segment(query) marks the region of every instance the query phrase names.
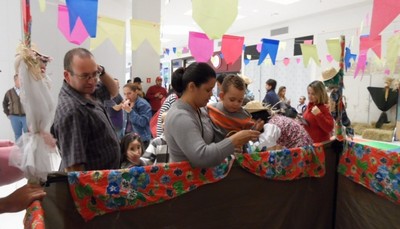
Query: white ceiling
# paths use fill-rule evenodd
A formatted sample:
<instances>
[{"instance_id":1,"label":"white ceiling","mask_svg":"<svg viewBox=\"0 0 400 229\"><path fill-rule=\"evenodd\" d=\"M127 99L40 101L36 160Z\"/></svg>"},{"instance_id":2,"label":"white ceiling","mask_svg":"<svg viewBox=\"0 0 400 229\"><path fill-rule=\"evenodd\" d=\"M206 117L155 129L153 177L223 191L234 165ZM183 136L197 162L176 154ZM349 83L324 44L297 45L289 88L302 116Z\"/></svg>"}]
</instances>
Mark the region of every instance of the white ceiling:
<instances>
[{"instance_id":1,"label":"white ceiling","mask_svg":"<svg viewBox=\"0 0 400 229\"><path fill-rule=\"evenodd\" d=\"M226 33L229 34L240 35L241 32L264 26L269 26L311 15L315 15L345 8L350 8L368 4L372 4L373 0L300 0L291 4L281 4L275 2L287 2L283 0L238 0L239 3L237 19ZM186 45L188 40L188 31L194 31L203 32L197 25L192 18L191 13L192 6L190 0L161 0L161 19L162 47L181 47Z\"/></svg>"}]
</instances>

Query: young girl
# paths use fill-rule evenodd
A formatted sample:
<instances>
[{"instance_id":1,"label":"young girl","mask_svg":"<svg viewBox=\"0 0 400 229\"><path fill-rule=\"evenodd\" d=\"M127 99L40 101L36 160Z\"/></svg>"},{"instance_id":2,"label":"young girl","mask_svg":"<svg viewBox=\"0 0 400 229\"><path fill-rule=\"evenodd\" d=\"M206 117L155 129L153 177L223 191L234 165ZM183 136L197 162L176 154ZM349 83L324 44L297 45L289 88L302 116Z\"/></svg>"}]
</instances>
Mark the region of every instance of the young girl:
<instances>
[{"instance_id":1,"label":"young girl","mask_svg":"<svg viewBox=\"0 0 400 229\"><path fill-rule=\"evenodd\" d=\"M120 144L121 146L121 168L128 168L134 166L141 166L146 165L145 160L144 162L141 158L142 154L143 156L144 150L141 138L138 134L134 133L130 133L125 135L122 139Z\"/></svg>"},{"instance_id":2,"label":"young girl","mask_svg":"<svg viewBox=\"0 0 400 229\"><path fill-rule=\"evenodd\" d=\"M329 110L327 106L328 102L328 96L324 84L320 81L316 80L309 84L307 89L308 91L309 103L306 109L303 114L303 118L307 121L308 125L305 125L304 127L310 135L312 139L315 143L330 140L330 135L333 129L334 125L334 121Z\"/></svg>"}]
</instances>

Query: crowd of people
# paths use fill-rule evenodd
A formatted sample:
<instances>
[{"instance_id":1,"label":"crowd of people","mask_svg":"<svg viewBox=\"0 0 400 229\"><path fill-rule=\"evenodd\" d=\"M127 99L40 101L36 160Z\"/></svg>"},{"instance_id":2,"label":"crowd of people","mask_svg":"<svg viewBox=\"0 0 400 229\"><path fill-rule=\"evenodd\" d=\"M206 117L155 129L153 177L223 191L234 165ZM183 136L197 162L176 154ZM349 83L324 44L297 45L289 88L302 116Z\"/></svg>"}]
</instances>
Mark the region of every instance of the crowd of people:
<instances>
[{"instance_id":1,"label":"crowd of people","mask_svg":"<svg viewBox=\"0 0 400 229\"><path fill-rule=\"evenodd\" d=\"M133 82L129 81L122 87L123 95L119 93L119 81L97 63L92 53L85 48L74 48L66 53L64 60L63 84L59 94L54 121L51 130L61 154L60 172L126 168L160 163L188 161L195 167L205 168L217 165L232 153L246 153L246 143L256 142L261 150L268 150L300 147L329 140L333 129L334 121L327 106L328 97L324 84L320 81L311 82L307 89L309 103L305 104L305 96L300 97L297 107L292 107L290 99L286 99L286 87L282 86L275 92L277 82L271 78L266 81L266 95L262 101L254 101L254 94L247 88L251 81L248 77L234 74L222 74L218 76L212 67L206 63L193 63L188 66L180 68L173 72L171 79L172 90L169 94L163 86L161 77L156 78L156 84L152 86L144 93L139 76L134 78ZM18 103L18 77L15 77L15 87L7 92L3 104L4 111L14 124L14 116L23 117L23 109ZM24 129L23 124L19 124L16 140ZM45 194L38 191L34 196L41 199ZM36 189L30 186L26 189Z\"/></svg>"}]
</instances>

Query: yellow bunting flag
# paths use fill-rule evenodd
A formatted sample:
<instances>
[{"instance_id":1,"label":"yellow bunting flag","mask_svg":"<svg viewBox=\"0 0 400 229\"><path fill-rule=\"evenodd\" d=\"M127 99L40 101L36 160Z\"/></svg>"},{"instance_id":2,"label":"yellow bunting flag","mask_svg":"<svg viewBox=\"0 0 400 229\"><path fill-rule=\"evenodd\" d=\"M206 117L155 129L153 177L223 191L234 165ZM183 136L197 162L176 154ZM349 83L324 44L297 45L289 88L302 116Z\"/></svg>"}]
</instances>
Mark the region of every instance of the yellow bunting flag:
<instances>
[{"instance_id":1,"label":"yellow bunting flag","mask_svg":"<svg viewBox=\"0 0 400 229\"><path fill-rule=\"evenodd\" d=\"M279 44L278 50L286 50L287 44L287 42L280 41Z\"/></svg>"},{"instance_id":2,"label":"yellow bunting flag","mask_svg":"<svg viewBox=\"0 0 400 229\"><path fill-rule=\"evenodd\" d=\"M133 19L132 18L130 22L131 24L131 38L132 50L137 50L140 45L146 40L147 40L156 52L158 54L160 54L161 47L160 34L160 24L158 23L147 21Z\"/></svg>"},{"instance_id":3,"label":"yellow bunting flag","mask_svg":"<svg viewBox=\"0 0 400 229\"><path fill-rule=\"evenodd\" d=\"M392 76L394 73L396 66L400 49L400 32L397 33L388 39L387 44L387 54L386 52L387 65L390 71L389 75Z\"/></svg>"},{"instance_id":4,"label":"yellow bunting flag","mask_svg":"<svg viewBox=\"0 0 400 229\"><path fill-rule=\"evenodd\" d=\"M46 0L39 0L39 2L40 12L44 12L46 9Z\"/></svg>"},{"instance_id":5,"label":"yellow bunting flag","mask_svg":"<svg viewBox=\"0 0 400 229\"><path fill-rule=\"evenodd\" d=\"M335 61L340 62L341 51L340 40L339 38L333 38L335 39L330 39L326 40L327 45L329 54L331 54L331 55Z\"/></svg>"},{"instance_id":6,"label":"yellow bunting flag","mask_svg":"<svg viewBox=\"0 0 400 229\"><path fill-rule=\"evenodd\" d=\"M217 0L219 1L211 0L192 0L192 16L194 20L207 35L209 39L220 39L228 30L235 20L237 16L238 12L238 0Z\"/></svg>"},{"instance_id":7,"label":"yellow bunting flag","mask_svg":"<svg viewBox=\"0 0 400 229\"><path fill-rule=\"evenodd\" d=\"M94 50L95 49L103 43L106 39L110 39L110 40L116 49L117 49L118 53L123 54L125 41L125 22L123 21L110 18L106 17L100 17L98 18L97 27L97 34L95 38L90 39L90 50Z\"/></svg>"},{"instance_id":8,"label":"yellow bunting flag","mask_svg":"<svg viewBox=\"0 0 400 229\"><path fill-rule=\"evenodd\" d=\"M320 58L319 58L316 46L311 44L300 44L301 49L302 53L304 66L307 67L309 63L310 58L312 58L317 65L320 66Z\"/></svg>"}]
</instances>

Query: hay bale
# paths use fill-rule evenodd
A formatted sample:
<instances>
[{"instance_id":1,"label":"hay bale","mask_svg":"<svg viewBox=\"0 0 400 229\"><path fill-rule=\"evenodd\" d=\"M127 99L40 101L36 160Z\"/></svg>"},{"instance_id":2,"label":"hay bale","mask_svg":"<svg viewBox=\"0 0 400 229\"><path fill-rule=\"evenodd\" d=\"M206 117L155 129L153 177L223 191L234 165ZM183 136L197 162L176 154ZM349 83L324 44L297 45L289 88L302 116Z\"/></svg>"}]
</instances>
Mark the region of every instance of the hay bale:
<instances>
[{"instance_id":1,"label":"hay bale","mask_svg":"<svg viewBox=\"0 0 400 229\"><path fill-rule=\"evenodd\" d=\"M378 129L374 128L369 128L371 129L365 129L362 134L362 138L374 140L381 141L392 142L393 140L393 129L391 130Z\"/></svg>"},{"instance_id":2,"label":"hay bale","mask_svg":"<svg viewBox=\"0 0 400 229\"><path fill-rule=\"evenodd\" d=\"M394 130L394 129L396 125L391 123L384 123L380 129L389 130ZM376 122L371 122L371 127L374 128L375 128Z\"/></svg>"},{"instance_id":3,"label":"hay bale","mask_svg":"<svg viewBox=\"0 0 400 229\"><path fill-rule=\"evenodd\" d=\"M350 126L352 126L354 130L356 135L362 135L364 130L366 129L373 128L372 126L366 123L352 123L352 125Z\"/></svg>"}]
</instances>

